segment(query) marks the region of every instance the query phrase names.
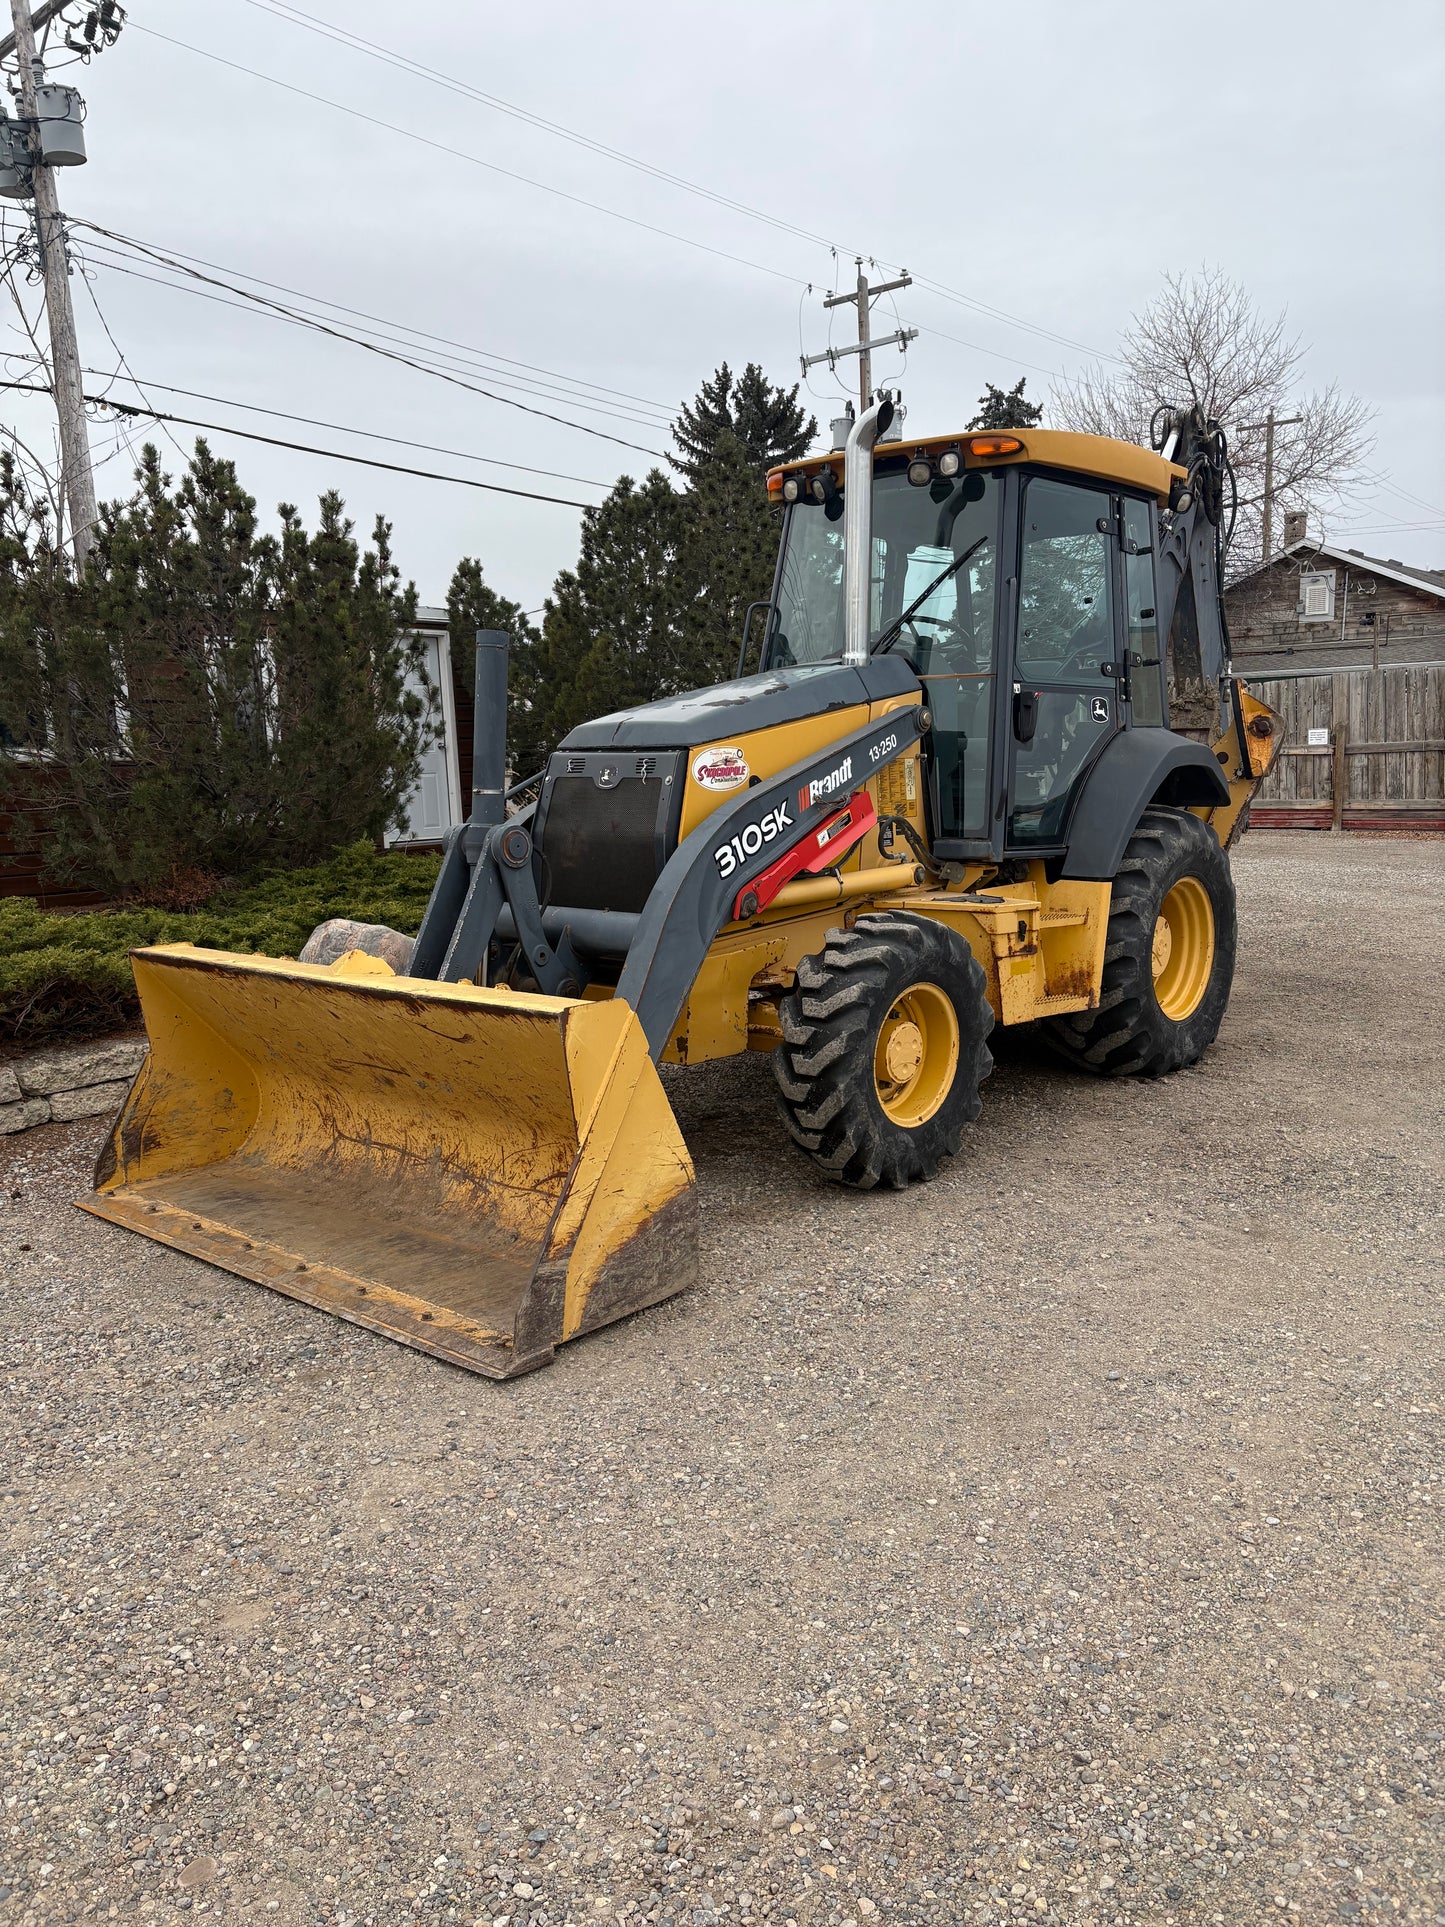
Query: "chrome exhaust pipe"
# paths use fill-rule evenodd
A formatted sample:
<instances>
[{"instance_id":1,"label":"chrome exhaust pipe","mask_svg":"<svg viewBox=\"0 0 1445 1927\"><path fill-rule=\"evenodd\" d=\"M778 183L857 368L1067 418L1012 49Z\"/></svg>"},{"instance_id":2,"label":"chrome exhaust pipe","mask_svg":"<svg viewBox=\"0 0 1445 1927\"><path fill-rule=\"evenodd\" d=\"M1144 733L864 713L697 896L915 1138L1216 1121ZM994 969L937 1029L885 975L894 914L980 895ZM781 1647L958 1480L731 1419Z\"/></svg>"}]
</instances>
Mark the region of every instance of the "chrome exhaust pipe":
<instances>
[{"instance_id":1,"label":"chrome exhaust pipe","mask_svg":"<svg viewBox=\"0 0 1445 1927\"><path fill-rule=\"evenodd\" d=\"M843 663L859 667L868 661L870 650L871 552L873 450L878 439L892 421L895 403L886 397L874 403L856 419L848 435L844 453L844 607L845 629Z\"/></svg>"}]
</instances>

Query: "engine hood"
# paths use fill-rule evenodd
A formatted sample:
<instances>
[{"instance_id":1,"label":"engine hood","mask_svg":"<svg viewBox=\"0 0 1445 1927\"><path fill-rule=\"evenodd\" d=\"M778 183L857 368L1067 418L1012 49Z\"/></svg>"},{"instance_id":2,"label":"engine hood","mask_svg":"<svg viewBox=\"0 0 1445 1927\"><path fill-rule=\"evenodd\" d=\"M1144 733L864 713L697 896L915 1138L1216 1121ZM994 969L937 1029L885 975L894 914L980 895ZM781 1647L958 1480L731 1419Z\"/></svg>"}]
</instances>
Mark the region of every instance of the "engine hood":
<instances>
[{"instance_id":1,"label":"engine hood","mask_svg":"<svg viewBox=\"0 0 1445 1927\"><path fill-rule=\"evenodd\" d=\"M832 710L923 692L918 679L903 657L886 653L854 668L834 662L781 668L609 714L577 726L561 742L562 751L613 748L685 749L799 720Z\"/></svg>"}]
</instances>

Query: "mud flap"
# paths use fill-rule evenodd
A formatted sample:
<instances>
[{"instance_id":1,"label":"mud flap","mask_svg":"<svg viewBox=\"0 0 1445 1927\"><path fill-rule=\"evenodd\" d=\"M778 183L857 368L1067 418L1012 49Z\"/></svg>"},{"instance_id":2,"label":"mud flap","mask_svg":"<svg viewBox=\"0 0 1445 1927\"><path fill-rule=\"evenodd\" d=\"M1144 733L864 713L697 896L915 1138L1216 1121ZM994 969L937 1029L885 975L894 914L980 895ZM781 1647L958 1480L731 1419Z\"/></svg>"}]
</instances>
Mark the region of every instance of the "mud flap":
<instances>
[{"instance_id":1,"label":"mud flap","mask_svg":"<svg viewBox=\"0 0 1445 1927\"><path fill-rule=\"evenodd\" d=\"M697 1277L697 1204L692 1165L635 1015L624 1002L582 1001L396 977L384 962L352 952L326 967L170 945L135 953L132 960L150 1047L81 1208L377 1332L488 1376L507 1377L549 1362L558 1343L673 1295Z\"/></svg>"}]
</instances>

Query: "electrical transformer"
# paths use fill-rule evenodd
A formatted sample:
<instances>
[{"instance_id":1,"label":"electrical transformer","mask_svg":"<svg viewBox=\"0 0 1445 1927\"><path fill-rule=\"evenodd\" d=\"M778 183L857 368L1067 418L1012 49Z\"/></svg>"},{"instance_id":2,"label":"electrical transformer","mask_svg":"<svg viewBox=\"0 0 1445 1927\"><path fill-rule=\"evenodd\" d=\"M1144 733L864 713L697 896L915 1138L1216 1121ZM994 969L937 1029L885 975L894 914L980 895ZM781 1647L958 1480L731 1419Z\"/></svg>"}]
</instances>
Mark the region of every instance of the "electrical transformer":
<instances>
[{"instance_id":1,"label":"electrical transformer","mask_svg":"<svg viewBox=\"0 0 1445 1927\"><path fill-rule=\"evenodd\" d=\"M30 167L23 127L7 115L0 113L0 197L15 199L29 198L33 192Z\"/></svg>"},{"instance_id":2,"label":"electrical transformer","mask_svg":"<svg viewBox=\"0 0 1445 1927\"><path fill-rule=\"evenodd\" d=\"M79 166L87 161L83 124L84 103L77 89L55 83L46 83L37 87L36 93L39 139L43 160L52 167Z\"/></svg>"}]
</instances>

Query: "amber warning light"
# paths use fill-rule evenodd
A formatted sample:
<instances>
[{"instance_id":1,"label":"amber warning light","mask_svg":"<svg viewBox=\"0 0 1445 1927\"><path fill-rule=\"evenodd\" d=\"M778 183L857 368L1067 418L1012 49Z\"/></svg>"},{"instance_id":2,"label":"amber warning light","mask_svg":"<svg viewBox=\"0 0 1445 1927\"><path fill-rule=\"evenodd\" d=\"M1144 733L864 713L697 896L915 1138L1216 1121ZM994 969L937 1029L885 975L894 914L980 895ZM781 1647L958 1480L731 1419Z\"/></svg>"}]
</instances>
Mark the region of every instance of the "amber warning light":
<instances>
[{"instance_id":1,"label":"amber warning light","mask_svg":"<svg viewBox=\"0 0 1445 1927\"><path fill-rule=\"evenodd\" d=\"M976 457L992 457L1015 454L1022 450L1023 444L1017 437L997 434L987 434L970 437L967 444L970 453Z\"/></svg>"}]
</instances>

